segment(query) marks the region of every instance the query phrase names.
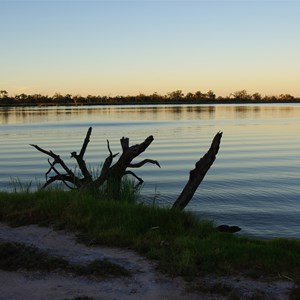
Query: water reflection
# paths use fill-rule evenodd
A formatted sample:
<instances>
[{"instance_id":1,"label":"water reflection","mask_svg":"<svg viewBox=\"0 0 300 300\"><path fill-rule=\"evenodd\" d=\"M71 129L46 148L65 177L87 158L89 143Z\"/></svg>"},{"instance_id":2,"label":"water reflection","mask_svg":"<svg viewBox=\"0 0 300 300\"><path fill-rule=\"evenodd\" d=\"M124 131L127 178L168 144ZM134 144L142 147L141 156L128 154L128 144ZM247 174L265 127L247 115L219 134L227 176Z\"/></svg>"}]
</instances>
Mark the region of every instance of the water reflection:
<instances>
[{"instance_id":1,"label":"water reflection","mask_svg":"<svg viewBox=\"0 0 300 300\"><path fill-rule=\"evenodd\" d=\"M84 119L88 116L91 121L100 120L108 120L112 117L121 120L128 120L129 117L131 121L148 120L159 120L163 121L189 119L211 120L218 119L243 119L274 118L297 118L300 114L300 106L296 104L284 106L276 105L208 105L195 105L151 106L93 106L71 107L26 107L0 108L0 124L6 125L17 124L55 122L67 122L74 119L74 117Z\"/></svg>"}]
</instances>

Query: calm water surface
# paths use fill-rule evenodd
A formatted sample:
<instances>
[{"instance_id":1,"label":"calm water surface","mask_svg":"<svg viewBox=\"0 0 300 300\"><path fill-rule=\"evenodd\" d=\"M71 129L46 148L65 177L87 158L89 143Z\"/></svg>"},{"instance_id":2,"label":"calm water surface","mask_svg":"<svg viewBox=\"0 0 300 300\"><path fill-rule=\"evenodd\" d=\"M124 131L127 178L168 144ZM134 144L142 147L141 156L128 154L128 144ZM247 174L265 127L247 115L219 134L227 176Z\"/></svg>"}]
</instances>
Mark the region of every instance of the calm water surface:
<instances>
[{"instance_id":1,"label":"calm water surface","mask_svg":"<svg viewBox=\"0 0 300 300\"><path fill-rule=\"evenodd\" d=\"M70 152L79 151L88 127L93 126L92 136L86 155L86 162L96 170L107 156L106 139L110 141L113 153L120 151L119 139L123 136L130 137L131 145L142 142L149 135L154 135L154 142L140 158L150 158L158 160L162 166L161 170L152 164L136 170L136 174L146 180L141 195L146 202L169 206L173 203L187 181L189 174L195 163L208 149L214 135L219 131L224 132L220 150L215 162L187 208L201 217L212 219L218 224L230 224L242 227L241 234L268 238L278 236L300 239L300 141L299 137L300 121L300 105L249 105L181 106L171 105L169 106L114 106L26 108L0 108L0 190L9 190L11 179L17 177L22 181L44 182L44 174L48 167L47 157L33 149L29 144L37 144L62 156L68 164L75 165L70 158Z\"/></svg>"}]
</instances>

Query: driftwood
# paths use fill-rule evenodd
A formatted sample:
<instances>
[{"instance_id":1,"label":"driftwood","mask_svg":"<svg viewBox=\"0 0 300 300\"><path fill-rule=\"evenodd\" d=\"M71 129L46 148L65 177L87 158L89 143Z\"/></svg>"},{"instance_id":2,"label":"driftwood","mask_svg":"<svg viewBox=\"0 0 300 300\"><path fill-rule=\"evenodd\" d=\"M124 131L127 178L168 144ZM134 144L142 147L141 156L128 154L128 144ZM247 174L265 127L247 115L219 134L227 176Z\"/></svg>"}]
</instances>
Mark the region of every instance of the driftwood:
<instances>
[{"instance_id":1,"label":"driftwood","mask_svg":"<svg viewBox=\"0 0 300 300\"><path fill-rule=\"evenodd\" d=\"M130 168L139 168L148 163L154 164L160 167L158 161L150 159L145 159L136 163L131 162L147 149L154 140L153 136L148 137L141 143L129 147L129 138L122 138L120 141L122 151L121 155L114 165L113 160L119 153L113 154L110 148L109 142L107 139L107 146L109 154L103 164L100 174L97 178L93 178L85 163L84 156L85 152L90 141L90 137L92 132L91 126L88 130L79 154L72 152L71 157L75 159L78 165L81 175L75 174L58 155L51 151L48 151L36 145L31 144L32 147L52 158L52 162L49 158L48 161L50 167L46 174L46 181L43 187L44 188L57 181L63 182L67 187L71 189L75 188L80 189L96 190L106 183L107 189L111 191L114 197L118 197L120 190L122 177L125 175L133 175L139 182L139 184L143 183L143 179L137 176ZM186 185L178 198L173 204L173 208L184 209L192 198L195 192L213 163L219 150L222 135L222 131L215 135L210 148L206 154L196 163L194 170L190 171L190 176ZM59 169L63 169L62 173Z\"/></svg>"}]
</instances>

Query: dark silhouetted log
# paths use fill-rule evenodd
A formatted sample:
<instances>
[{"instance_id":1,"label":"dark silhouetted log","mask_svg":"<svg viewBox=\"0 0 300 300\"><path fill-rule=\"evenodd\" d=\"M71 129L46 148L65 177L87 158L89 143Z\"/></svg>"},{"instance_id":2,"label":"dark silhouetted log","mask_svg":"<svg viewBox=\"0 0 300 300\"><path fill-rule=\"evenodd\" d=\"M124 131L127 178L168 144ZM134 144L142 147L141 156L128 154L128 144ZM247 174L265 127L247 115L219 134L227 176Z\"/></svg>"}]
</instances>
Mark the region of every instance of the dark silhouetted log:
<instances>
[{"instance_id":1,"label":"dark silhouetted log","mask_svg":"<svg viewBox=\"0 0 300 300\"><path fill-rule=\"evenodd\" d=\"M186 185L180 195L177 199L173 205L173 208L178 208L182 210L186 207L192 198L197 189L200 184L213 163L214 162L219 149L222 136L222 132L220 132L215 135L210 148L206 154L195 164L195 169L191 170L189 179Z\"/></svg>"}]
</instances>

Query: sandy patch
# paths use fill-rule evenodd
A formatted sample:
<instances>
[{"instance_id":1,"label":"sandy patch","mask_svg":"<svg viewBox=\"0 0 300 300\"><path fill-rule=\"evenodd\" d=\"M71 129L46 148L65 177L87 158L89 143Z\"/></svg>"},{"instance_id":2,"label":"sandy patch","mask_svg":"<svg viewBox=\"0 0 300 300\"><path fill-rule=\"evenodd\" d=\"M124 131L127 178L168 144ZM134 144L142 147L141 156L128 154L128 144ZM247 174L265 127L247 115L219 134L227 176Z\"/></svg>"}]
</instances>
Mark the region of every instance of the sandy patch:
<instances>
[{"instance_id":1,"label":"sandy patch","mask_svg":"<svg viewBox=\"0 0 300 300\"><path fill-rule=\"evenodd\" d=\"M73 234L62 231L55 231L51 228L39 227L34 225L12 228L4 224L0 224L0 241L20 242L35 246L51 255L61 257L73 263L86 263L98 259L105 258L124 267L132 272L133 276L129 278L122 278L101 280L69 275L51 274L39 272L10 272L0 271L0 299L29 300L40 299L73 299L80 296L87 296L96 299L173 299L226 299L228 295L223 295L219 293L191 293L186 291L186 283L180 278L169 278L155 271L155 263L149 261L128 249L123 249L103 247L90 247L77 243ZM231 294L237 295L241 299L249 299L255 294L262 295L262 299L288 299L288 292L294 286L294 282L286 280L273 282L251 280L240 277L218 277L208 276L196 280L201 286L213 286L222 285L231 288Z\"/></svg>"}]
</instances>

